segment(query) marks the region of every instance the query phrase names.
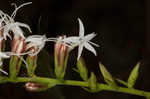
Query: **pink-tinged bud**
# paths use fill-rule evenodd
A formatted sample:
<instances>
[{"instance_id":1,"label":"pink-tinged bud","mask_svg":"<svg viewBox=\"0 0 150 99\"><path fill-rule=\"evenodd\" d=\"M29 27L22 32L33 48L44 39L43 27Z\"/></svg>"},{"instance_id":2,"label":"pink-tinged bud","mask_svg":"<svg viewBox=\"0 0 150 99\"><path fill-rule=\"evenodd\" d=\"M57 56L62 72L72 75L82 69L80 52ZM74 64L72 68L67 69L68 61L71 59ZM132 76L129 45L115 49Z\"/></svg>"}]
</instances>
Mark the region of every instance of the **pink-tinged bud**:
<instances>
[{"instance_id":1,"label":"pink-tinged bud","mask_svg":"<svg viewBox=\"0 0 150 99\"><path fill-rule=\"evenodd\" d=\"M10 76L11 79L15 79L16 77L19 73L21 66L22 62L22 58L21 54L24 53L25 49L26 46L25 41L21 36L14 36L12 43L12 47L11 45L12 49L11 48L12 55L18 55L16 56L11 56L9 68L9 72Z\"/></svg>"},{"instance_id":2,"label":"pink-tinged bud","mask_svg":"<svg viewBox=\"0 0 150 99\"><path fill-rule=\"evenodd\" d=\"M36 92L43 91L47 89L48 89L48 85L44 84L37 83L33 82L27 82L24 87L25 87L26 90L32 92Z\"/></svg>"},{"instance_id":3,"label":"pink-tinged bud","mask_svg":"<svg viewBox=\"0 0 150 99\"><path fill-rule=\"evenodd\" d=\"M57 41L54 46L55 54L55 73L57 78L62 79L63 79L66 71L66 69L68 58L69 52L70 50L68 46L63 42L61 42ZM57 39L64 39L65 37L66 36L62 36Z\"/></svg>"},{"instance_id":4,"label":"pink-tinged bud","mask_svg":"<svg viewBox=\"0 0 150 99\"><path fill-rule=\"evenodd\" d=\"M35 56L29 54L27 57L26 61L28 65L27 71L29 76L33 77L34 75L35 70L37 66L37 55L33 55ZM38 47L34 46L28 50L31 50L28 52L36 53L38 51Z\"/></svg>"},{"instance_id":5,"label":"pink-tinged bud","mask_svg":"<svg viewBox=\"0 0 150 99\"><path fill-rule=\"evenodd\" d=\"M19 55L20 54L24 52L26 47L25 39L20 36L14 36L12 43L12 47L11 51L14 53Z\"/></svg>"}]
</instances>

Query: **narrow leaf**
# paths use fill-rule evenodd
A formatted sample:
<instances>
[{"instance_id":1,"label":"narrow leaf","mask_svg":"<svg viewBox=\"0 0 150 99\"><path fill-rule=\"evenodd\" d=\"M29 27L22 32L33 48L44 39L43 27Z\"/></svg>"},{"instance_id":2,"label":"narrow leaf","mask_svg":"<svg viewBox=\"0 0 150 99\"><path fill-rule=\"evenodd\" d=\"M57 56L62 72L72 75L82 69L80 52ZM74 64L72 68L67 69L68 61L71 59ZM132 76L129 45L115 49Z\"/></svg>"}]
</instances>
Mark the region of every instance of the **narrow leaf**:
<instances>
[{"instance_id":1,"label":"narrow leaf","mask_svg":"<svg viewBox=\"0 0 150 99\"><path fill-rule=\"evenodd\" d=\"M81 77L84 81L88 81L88 71L85 64L84 59L80 57L80 58L77 62L77 70Z\"/></svg>"},{"instance_id":2,"label":"narrow leaf","mask_svg":"<svg viewBox=\"0 0 150 99\"><path fill-rule=\"evenodd\" d=\"M91 92L96 92L97 90L97 80L95 74L92 72L91 71L91 75L88 82L89 83L89 87L91 90Z\"/></svg>"},{"instance_id":3,"label":"narrow leaf","mask_svg":"<svg viewBox=\"0 0 150 99\"><path fill-rule=\"evenodd\" d=\"M116 86L116 84L112 76L107 70L104 66L103 64L99 63L100 70L103 76L106 83L113 86Z\"/></svg>"},{"instance_id":4,"label":"narrow leaf","mask_svg":"<svg viewBox=\"0 0 150 99\"><path fill-rule=\"evenodd\" d=\"M134 86L137 79L138 78L139 70L140 63L137 63L136 65L131 72L128 79L128 87L131 88Z\"/></svg>"}]
</instances>

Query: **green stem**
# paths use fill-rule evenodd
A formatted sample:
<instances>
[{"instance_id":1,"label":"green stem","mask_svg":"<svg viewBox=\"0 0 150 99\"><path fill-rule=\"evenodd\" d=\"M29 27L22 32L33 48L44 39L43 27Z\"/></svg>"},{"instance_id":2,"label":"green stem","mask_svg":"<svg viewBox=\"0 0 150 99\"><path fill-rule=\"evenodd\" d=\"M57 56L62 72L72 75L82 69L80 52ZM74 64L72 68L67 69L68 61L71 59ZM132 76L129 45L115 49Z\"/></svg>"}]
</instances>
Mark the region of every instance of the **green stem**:
<instances>
[{"instance_id":1,"label":"green stem","mask_svg":"<svg viewBox=\"0 0 150 99\"><path fill-rule=\"evenodd\" d=\"M65 85L76 86L85 87L89 87L88 82L82 81L66 80L63 81L63 82L59 80L52 78L37 77L27 78L23 77L19 77L14 80L12 80L9 78L5 78L7 77L3 78L4 79L8 82L16 83L23 82L33 82L42 83L46 83L48 84L54 82L52 83L56 83L56 85ZM98 83L97 86L97 88L103 90L108 91L112 91L126 93L134 95L137 95L146 97L150 97L150 92L148 92L136 89L131 88L117 87L117 88L110 86L106 84L102 84Z\"/></svg>"}]
</instances>

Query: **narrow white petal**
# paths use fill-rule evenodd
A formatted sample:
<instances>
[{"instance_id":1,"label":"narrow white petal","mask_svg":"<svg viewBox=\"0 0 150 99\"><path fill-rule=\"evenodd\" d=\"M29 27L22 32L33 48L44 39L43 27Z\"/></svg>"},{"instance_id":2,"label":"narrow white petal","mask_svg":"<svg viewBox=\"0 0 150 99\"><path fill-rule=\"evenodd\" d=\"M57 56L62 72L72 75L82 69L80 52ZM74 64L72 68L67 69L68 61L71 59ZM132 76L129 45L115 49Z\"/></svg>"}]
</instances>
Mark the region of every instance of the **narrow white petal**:
<instances>
[{"instance_id":1,"label":"narrow white petal","mask_svg":"<svg viewBox=\"0 0 150 99\"><path fill-rule=\"evenodd\" d=\"M80 37L84 37L84 26L81 20L79 19L81 18L78 18L79 24L79 35Z\"/></svg>"},{"instance_id":2,"label":"narrow white petal","mask_svg":"<svg viewBox=\"0 0 150 99\"><path fill-rule=\"evenodd\" d=\"M95 54L95 57L97 55L95 50L89 43L85 42L84 47L88 50Z\"/></svg>"},{"instance_id":3,"label":"narrow white petal","mask_svg":"<svg viewBox=\"0 0 150 99\"><path fill-rule=\"evenodd\" d=\"M10 29L13 31L14 35L17 35L23 37L21 38L25 38L25 37L21 28L16 25L15 25Z\"/></svg>"},{"instance_id":4,"label":"narrow white petal","mask_svg":"<svg viewBox=\"0 0 150 99\"><path fill-rule=\"evenodd\" d=\"M27 28L30 32L32 32L29 26L30 25L28 25L24 23L19 22L16 22L14 23L18 26Z\"/></svg>"},{"instance_id":5,"label":"narrow white petal","mask_svg":"<svg viewBox=\"0 0 150 99\"><path fill-rule=\"evenodd\" d=\"M79 37L77 37L71 36L73 37L68 37L62 40L66 43L74 43L79 42Z\"/></svg>"},{"instance_id":6,"label":"narrow white petal","mask_svg":"<svg viewBox=\"0 0 150 99\"><path fill-rule=\"evenodd\" d=\"M97 47L101 47L99 45L90 41L88 41L89 43Z\"/></svg>"},{"instance_id":7,"label":"narrow white petal","mask_svg":"<svg viewBox=\"0 0 150 99\"><path fill-rule=\"evenodd\" d=\"M46 40L46 36L44 35L30 35L32 36L28 36L25 41L25 42L29 42L36 43L45 42Z\"/></svg>"},{"instance_id":8,"label":"narrow white petal","mask_svg":"<svg viewBox=\"0 0 150 99\"><path fill-rule=\"evenodd\" d=\"M28 2L26 3L25 3L16 8L14 12L12 13L11 18L13 18L14 19L17 12L20 8L24 6L32 3L33 2Z\"/></svg>"},{"instance_id":9,"label":"narrow white petal","mask_svg":"<svg viewBox=\"0 0 150 99\"><path fill-rule=\"evenodd\" d=\"M77 60L79 60L80 56L81 56L84 45L82 44L80 44L78 48L78 55Z\"/></svg>"},{"instance_id":10,"label":"narrow white petal","mask_svg":"<svg viewBox=\"0 0 150 99\"><path fill-rule=\"evenodd\" d=\"M51 38L47 38L46 41L51 41L56 42L57 38L55 38L49 37Z\"/></svg>"},{"instance_id":11,"label":"narrow white petal","mask_svg":"<svg viewBox=\"0 0 150 99\"><path fill-rule=\"evenodd\" d=\"M6 26L5 28L4 26L4 32L3 33L5 41L7 39L7 35L10 39L12 37L9 35L9 31L11 27Z\"/></svg>"},{"instance_id":12,"label":"narrow white petal","mask_svg":"<svg viewBox=\"0 0 150 99\"><path fill-rule=\"evenodd\" d=\"M93 33L86 35L84 38L86 41L88 41L95 37L97 35L94 33Z\"/></svg>"}]
</instances>

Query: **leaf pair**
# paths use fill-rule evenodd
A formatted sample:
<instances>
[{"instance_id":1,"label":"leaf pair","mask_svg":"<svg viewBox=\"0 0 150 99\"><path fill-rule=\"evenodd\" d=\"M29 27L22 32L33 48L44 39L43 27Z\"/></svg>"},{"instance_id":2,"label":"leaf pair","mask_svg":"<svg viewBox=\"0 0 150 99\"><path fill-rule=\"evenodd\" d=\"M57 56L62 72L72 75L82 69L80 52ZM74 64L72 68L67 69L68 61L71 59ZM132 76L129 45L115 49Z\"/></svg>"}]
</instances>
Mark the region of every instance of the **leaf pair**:
<instances>
[{"instance_id":1,"label":"leaf pair","mask_svg":"<svg viewBox=\"0 0 150 99\"><path fill-rule=\"evenodd\" d=\"M135 84L139 74L139 69L140 63L137 63L137 64L133 69L130 74L128 79L126 83L125 81L118 79L116 79L117 81L126 86L129 88L133 88L133 87ZM101 72L103 76L106 83L112 86L116 86L115 80L114 80L112 76L107 70L104 66L105 65L99 64Z\"/></svg>"}]
</instances>

